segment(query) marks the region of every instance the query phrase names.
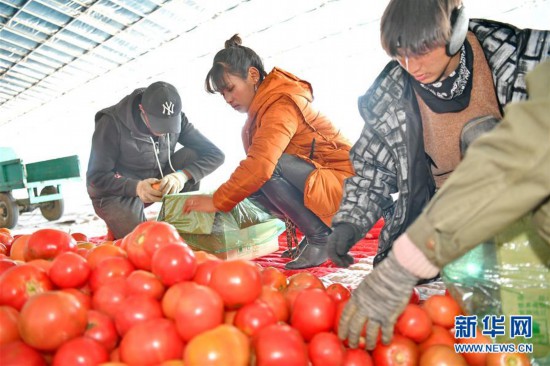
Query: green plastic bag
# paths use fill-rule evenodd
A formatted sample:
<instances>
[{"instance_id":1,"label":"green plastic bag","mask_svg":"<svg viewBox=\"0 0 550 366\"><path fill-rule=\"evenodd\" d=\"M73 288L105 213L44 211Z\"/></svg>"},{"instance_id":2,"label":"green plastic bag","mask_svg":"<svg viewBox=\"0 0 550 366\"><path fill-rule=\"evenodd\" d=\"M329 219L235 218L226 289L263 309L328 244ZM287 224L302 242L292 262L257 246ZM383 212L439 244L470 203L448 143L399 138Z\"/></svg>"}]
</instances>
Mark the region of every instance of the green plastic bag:
<instances>
[{"instance_id":1,"label":"green plastic bag","mask_svg":"<svg viewBox=\"0 0 550 366\"><path fill-rule=\"evenodd\" d=\"M532 344L531 365L550 365L550 246L542 240L536 232L530 216L526 216L496 236L491 240L476 247L458 259L447 265L442 272L443 279L453 297L457 300L468 315L477 315L479 329L483 329L482 318L487 315L505 316L505 324L506 334L497 336L494 341L498 343ZM510 337L510 329L509 319L511 315L532 315L532 338Z\"/></svg>"},{"instance_id":2,"label":"green plastic bag","mask_svg":"<svg viewBox=\"0 0 550 366\"><path fill-rule=\"evenodd\" d=\"M163 199L163 203L157 220L168 222L174 226L188 245L197 250L202 250L215 254L226 252L236 249L240 250L265 244L271 241L284 231L285 224L262 210L246 199L241 202L229 212L204 213L198 212L193 212L189 214L183 214L183 206L186 200L198 193L184 193L186 194L166 195Z\"/></svg>"}]
</instances>

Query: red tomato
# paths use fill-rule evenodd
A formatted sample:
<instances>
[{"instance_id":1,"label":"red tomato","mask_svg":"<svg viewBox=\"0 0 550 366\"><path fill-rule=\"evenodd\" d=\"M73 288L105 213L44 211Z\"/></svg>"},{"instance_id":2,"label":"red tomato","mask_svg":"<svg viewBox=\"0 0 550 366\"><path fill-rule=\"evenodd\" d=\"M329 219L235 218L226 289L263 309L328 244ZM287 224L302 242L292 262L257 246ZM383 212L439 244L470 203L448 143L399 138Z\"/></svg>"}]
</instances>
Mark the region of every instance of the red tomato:
<instances>
[{"instance_id":1,"label":"red tomato","mask_svg":"<svg viewBox=\"0 0 550 366\"><path fill-rule=\"evenodd\" d=\"M93 292L92 297L92 308L103 312L114 318L119 306L128 295L127 283L125 278L115 278Z\"/></svg>"},{"instance_id":2,"label":"red tomato","mask_svg":"<svg viewBox=\"0 0 550 366\"><path fill-rule=\"evenodd\" d=\"M197 266L197 268L193 280L195 282L202 285L208 286L210 282L212 271L223 261L219 260L206 260Z\"/></svg>"},{"instance_id":3,"label":"red tomato","mask_svg":"<svg viewBox=\"0 0 550 366\"><path fill-rule=\"evenodd\" d=\"M358 348L356 349L347 349L344 360L343 366L374 366L373 361L371 355L363 349Z\"/></svg>"},{"instance_id":4,"label":"red tomato","mask_svg":"<svg viewBox=\"0 0 550 366\"><path fill-rule=\"evenodd\" d=\"M5 256L7 257L10 251L10 249L5 244L1 243L0 244L0 255Z\"/></svg>"},{"instance_id":5,"label":"red tomato","mask_svg":"<svg viewBox=\"0 0 550 366\"><path fill-rule=\"evenodd\" d=\"M0 304L14 307L15 309L20 310L25 302L33 295L47 291L52 290L53 286L46 272L28 264L22 264L9 269L0 275Z\"/></svg>"},{"instance_id":6,"label":"red tomato","mask_svg":"<svg viewBox=\"0 0 550 366\"><path fill-rule=\"evenodd\" d=\"M486 364L487 353L462 353L462 355L467 362L471 366L485 366ZM481 330L477 329L475 338L462 338L456 339L457 343L464 344L490 344L492 343L491 339L484 335L483 335Z\"/></svg>"},{"instance_id":7,"label":"red tomato","mask_svg":"<svg viewBox=\"0 0 550 366\"><path fill-rule=\"evenodd\" d=\"M445 345L433 345L425 350L422 354L420 358L419 366L468 366L466 360L459 354L455 353L454 349Z\"/></svg>"},{"instance_id":8,"label":"red tomato","mask_svg":"<svg viewBox=\"0 0 550 366\"><path fill-rule=\"evenodd\" d=\"M260 295L262 290L261 277L260 273L257 267L250 262L242 260L234 260L230 261L224 261L214 268L209 285L213 289L220 295L224 302L227 309L236 309L257 299Z\"/></svg>"},{"instance_id":9,"label":"red tomato","mask_svg":"<svg viewBox=\"0 0 550 366\"><path fill-rule=\"evenodd\" d=\"M74 296L84 309L89 310L91 307L91 303L92 301L90 293L84 288L76 289L78 288L67 288L59 290L61 291L70 294Z\"/></svg>"},{"instance_id":10,"label":"red tomato","mask_svg":"<svg viewBox=\"0 0 550 366\"><path fill-rule=\"evenodd\" d=\"M20 340L18 328L18 324L19 312L15 308L8 306L0 306L0 345L10 343L14 341Z\"/></svg>"},{"instance_id":11,"label":"red tomato","mask_svg":"<svg viewBox=\"0 0 550 366\"><path fill-rule=\"evenodd\" d=\"M184 356L184 364L187 366L248 366L250 362L250 346L248 337L235 327L227 324L222 324L215 328L204 332L193 338L186 346Z\"/></svg>"},{"instance_id":12,"label":"red tomato","mask_svg":"<svg viewBox=\"0 0 550 366\"><path fill-rule=\"evenodd\" d=\"M192 279L196 271L197 265L193 251L184 243L178 244L169 244L158 249L152 256L152 271L162 282L165 286L170 286L178 282L187 281Z\"/></svg>"},{"instance_id":13,"label":"red tomato","mask_svg":"<svg viewBox=\"0 0 550 366\"><path fill-rule=\"evenodd\" d=\"M455 340L453 336L449 330L437 325L433 325L432 332L428 338L419 344L419 348L421 353L431 346L438 344L442 345L446 345L450 347L454 347Z\"/></svg>"},{"instance_id":14,"label":"red tomato","mask_svg":"<svg viewBox=\"0 0 550 366\"><path fill-rule=\"evenodd\" d=\"M25 254L27 244L29 239L31 235L29 234L25 234L17 238L12 242L10 250L9 255L12 260L17 260L24 261L25 259L24 252Z\"/></svg>"},{"instance_id":15,"label":"red tomato","mask_svg":"<svg viewBox=\"0 0 550 366\"><path fill-rule=\"evenodd\" d=\"M132 327L124 336L120 343L119 352L121 361L129 365L156 365L168 360L177 359L181 359L183 354L184 344L178 334L174 323L168 319L163 318L150 320Z\"/></svg>"},{"instance_id":16,"label":"red tomato","mask_svg":"<svg viewBox=\"0 0 550 366\"><path fill-rule=\"evenodd\" d=\"M115 314L114 320L117 331L122 337L131 328L136 325L152 319L157 319L162 318L162 309L160 303L153 298L143 295L132 295L127 297L122 301Z\"/></svg>"},{"instance_id":17,"label":"red tomato","mask_svg":"<svg viewBox=\"0 0 550 366\"><path fill-rule=\"evenodd\" d=\"M450 329L454 327L455 317L463 314L462 310L456 301L451 296L443 295L433 295L424 302L422 306L426 311L432 320L434 324L439 325L447 329Z\"/></svg>"},{"instance_id":18,"label":"red tomato","mask_svg":"<svg viewBox=\"0 0 550 366\"><path fill-rule=\"evenodd\" d=\"M9 254L11 246L14 240L14 238L11 234L11 233L3 231L0 231L0 247L3 247L2 254Z\"/></svg>"},{"instance_id":19,"label":"red tomato","mask_svg":"<svg viewBox=\"0 0 550 366\"><path fill-rule=\"evenodd\" d=\"M487 361L486 366L528 366L531 364L528 355L524 353L488 353L486 361Z\"/></svg>"},{"instance_id":20,"label":"red tomato","mask_svg":"<svg viewBox=\"0 0 550 366\"><path fill-rule=\"evenodd\" d=\"M87 235L84 234L79 232L69 234L78 242L88 242L88 238Z\"/></svg>"},{"instance_id":21,"label":"red tomato","mask_svg":"<svg viewBox=\"0 0 550 366\"><path fill-rule=\"evenodd\" d=\"M120 257L127 258L127 254L126 251L119 247L115 246L111 244L100 244L90 249L86 257L87 260L92 270L100 263L103 259L113 257Z\"/></svg>"},{"instance_id":22,"label":"red tomato","mask_svg":"<svg viewBox=\"0 0 550 366\"><path fill-rule=\"evenodd\" d=\"M165 222L153 221L147 221L140 224L129 234L125 244L125 249L130 260L136 268L140 269L151 270L152 262L152 257L159 248L171 244L184 244L183 240L173 225Z\"/></svg>"},{"instance_id":23,"label":"red tomato","mask_svg":"<svg viewBox=\"0 0 550 366\"><path fill-rule=\"evenodd\" d=\"M0 345L1 365L4 366L46 366L47 364L45 359L38 351L21 341L15 341L10 343Z\"/></svg>"},{"instance_id":24,"label":"red tomato","mask_svg":"<svg viewBox=\"0 0 550 366\"><path fill-rule=\"evenodd\" d=\"M283 293L271 287L263 285L262 292L259 299L265 302L271 309L274 313L278 321L285 322L289 319L290 313Z\"/></svg>"},{"instance_id":25,"label":"red tomato","mask_svg":"<svg viewBox=\"0 0 550 366\"><path fill-rule=\"evenodd\" d=\"M128 295L145 295L153 298L157 300L161 299L165 292L165 287L159 279L155 275L150 272L143 270L135 270L130 273L126 280L128 288Z\"/></svg>"},{"instance_id":26,"label":"red tomato","mask_svg":"<svg viewBox=\"0 0 550 366\"><path fill-rule=\"evenodd\" d=\"M220 259L214 255L206 252L204 251L199 251L201 250L197 251L194 251L195 257L198 265L202 264L204 262L211 260L217 261L221 261L221 259Z\"/></svg>"},{"instance_id":27,"label":"red tomato","mask_svg":"<svg viewBox=\"0 0 550 366\"><path fill-rule=\"evenodd\" d=\"M46 228L38 230L31 234L27 242L26 249L24 254L26 262L35 259L52 259L62 252L71 251L76 252L77 247L74 238L64 231Z\"/></svg>"},{"instance_id":28,"label":"red tomato","mask_svg":"<svg viewBox=\"0 0 550 366\"><path fill-rule=\"evenodd\" d=\"M3 258L5 259L0 259L0 275L8 269L12 267L14 267L18 265L17 262L13 260L8 258Z\"/></svg>"},{"instance_id":29,"label":"red tomato","mask_svg":"<svg viewBox=\"0 0 550 366\"><path fill-rule=\"evenodd\" d=\"M81 287L86 283L90 275L91 271L90 267L85 258L84 258L73 252L66 252L60 254L53 259L49 274L50 278L55 285L61 288Z\"/></svg>"},{"instance_id":30,"label":"red tomato","mask_svg":"<svg viewBox=\"0 0 550 366\"><path fill-rule=\"evenodd\" d=\"M101 261L101 264L92 270L89 279L90 288L94 291L107 282L118 277L125 278L129 276L131 272L135 269L131 262L127 259L122 257L110 257Z\"/></svg>"},{"instance_id":31,"label":"red tomato","mask_svg":"<svg viewBox=\"0 0 550 366\"><path fill-rule=\"evenodd\" d=\"M102 312L94 310L89 310L87 313L87 325L85 333L84 331L84 336L93 339L102 345L109 352L115 348L119 340L119 336L115 327L114 322L110 316Z\"/></svg>"},{"instance_id":32,"label":"red tomato","mask_svg":"<svg viewBox=\"0 0 550 366\"><path fill-rule=\"evenodd\" d=\"M277 318L269 306L264 302L259 299L251 303L245 305L237 310L233 324L248 336L252 336L258 332L261 329L269 325L277 323Z\"/></svg>"},{"instance_id":33,"label":"red tomato","mask_svg":"<svg viewBox=\"0 0 550 366\"><path fill-rule=\"evenodd\" d=\"M60 291L50 291L35 295L28 300L21 310L19 322L18 326L21 337L27 344L37 349L47 351L52 351L56 349L65 342L84 333L87 323L86 309L83 308L74 296Z\"/></svg>"},{"instance_id":34,"label":"red tomato","mask_svg":"<svg viewBox=\"0 0 550 366\"><path fill-rule=\"evenodd\" d=\"M285 274L280 270L274 267L267 267L261 270L261 274L262 286L269 286L279 291L283 291L287 286L287 278Z\"/></svg>"},{"instance_id":35,"label":"red tomato","mask_svg":"<svg viewBox=\"0 0 550 366\"><path fill-rule=\"evenodd\" d=\"M372 353L374 364L382 366L410 366L417 365L419 358L419 351L417 345L411 340L401 335L395 334L390 344L385 345L380 342L378 343Z\"/></svg>"},{"instance_id":36,"label":"red tomato","mask_svg":"<svg viewBox=\"0 0 550 366\"><path fill-rule=\"evenodd\" d=\"M255 352L257 366L276 366L281 365L304 366L308 366L308 351L303 339L299 332L295 329L283 323L268 326L262 329L254 336L253 341Z\"/></svg>"},{"instance_id":37,"label":"red tomato","mask_svg":"<svg viewBox=\"0 0 550 366\"><path fill-rule=\"evenodd\" d=\"M325 287L321 280L312 274L308 272L300 272L293 275L288 278L288 283L287 287L284 292L287 304L291 312L293 308L294 302L297 296L301 291L305 289L314 288L325 289Z\"/></svg>"},{"instance_id":38,"label":"red tomato","mask_svg":"<svg viewBox=\"0 0 550 366\"><path fill-rule=\"evenodd\" d=\"M343 364L345 356L345 349L338 336L330 332L321 332L314 335L308 345L308 350L309 358L313 366L339 366Z\"/></svg>"},{"instance_id":39,"label":"red tomato","mask_svg":"<svg viewBox=\"0 0 550 366\"><path fill-rule=\"evenodd\" d=\"M64 366L68 365L89 366L94 366L109 361L109 354L105 348L101 344L90 338L84 337L77 337L66 342L58 348L53 358L52 366Z\"/></svg>"},{"instance_id":40,"label":"red tomato","mask_svg":"<svg viewBox=\"0 0 550 366\"><path fill-rule=\"evenodd\" d=\"M179 334L184 341L188 341L202 332L212 329L223 323L224 319L224 308L223 301L219 295L209 287L200 285L190 281L177 284L181 285L178 290L179 292L179 298L175 307L174 318L177 330Z\"/></svg>"},{"instance_id":41,"label":"red tomato","mask_svg":"<svg viewBox=\"0 0 550 366\"><path fill-rule=\"evenodd\" d=\"M27 265L31 265L37 268L42 270L47 273L48 273L50 269L52 264L52 260L40 259L34 259L26 262Z\"/></svg>"},{"instance_id":42,"label":"red tomato","mask_svg":"<svg viewBox=\"0 0 550 366\"><path fill-rule=\"evenodd\" d=\"M432 331L432 321L425 310L419 306L414 304L408 304L403 312L398 319L395 326L396 330L401 334L411 339L417 343L420 343L428 338Z\"/></svg>"},{"instance_id":43,"label":"red tomato","mask_svg":"<svg viewBox=\"0 0 550 366\"><path fill-rule=\"evenodd\" d=\"M340 322L341 315L349 299L339 303L336 303L335 317L334 318L333 329L332 329L335 334L338 334L339 324L339 320Z\"/></svg>"},{"instance_id":44,"label":"red tomato","mask_svg":"<svg viewBox=\"0 0 550 366\"><path fill-rule=\"evenodd\" d=\"M339 283L331 283L326 289L326 291L333 300L337 303L348 300L351 296L351 294L350 290L341 284Z\"/></svg>"},{"instance_id":45,"label":"red tomato","mask_svg":"<svg viewBox=\"0 0 550 366\"><path fill-rule=\"evenodd\" d=\"M330 331L333 327L336 310L336 305L330 296L323 290L316 288L302 290L296 298L290 321L291 326L295 328L299 331L306 341L311 340L314 335L319 332Z\"/></svg>"},{"instance_id":46,"label":"red tomato","mask_svg":"<svg viewBox=\"0 0 550 366\"><path fill-rule=\"evenodd\" d=\"M325 289L325 286L319 278L308 272L299 272L288 277L288 282L287 289L291 290L295 288L299 289L316 288Z\"/></svg>"},{"instance_id":47,"label":"red tomato","mask_svg":"<svg viewBox=\"0 0 550 366\"><path fill-rule=\"evenodd\" d=\"M414 287L409 300L409 303L418 305L419 303L420 305L420 294L417 288L415 287Z\"/></svg>"},{"instance_id":48,"label":"red tomato","mask_svg":"<svg viewBox=\"0 0 550 366\"><path fill-rule=\"evenodd\" d=\"M163 311L165 317L173 320L175 316L176 308L180 298L185 291L187 291L189 285L185 282L181 282L183 283L178 283L168 288L165 293L161 300L161 304Z\"/></svg>"}]
</instances>

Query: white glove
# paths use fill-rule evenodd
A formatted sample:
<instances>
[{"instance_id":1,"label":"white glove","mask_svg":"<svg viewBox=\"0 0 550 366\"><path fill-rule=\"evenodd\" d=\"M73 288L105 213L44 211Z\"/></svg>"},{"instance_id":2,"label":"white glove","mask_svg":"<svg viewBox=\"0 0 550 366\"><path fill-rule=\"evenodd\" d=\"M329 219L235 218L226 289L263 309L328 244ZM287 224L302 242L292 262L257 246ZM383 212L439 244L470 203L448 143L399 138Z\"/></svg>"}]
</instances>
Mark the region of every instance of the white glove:
<instances>
[{"instance_id":1,"label":"white glove","mask_svg":"<svg viewBox=\"0 0 550 366\"><path fill-rule=\"evenodd\" d=\"M167 175L162 178L160 184L159 190L164 194L172 194L180 192L183 188L185 184L189 179L185 173L179 171Z\"/></svg>"},{"instance_id":2,"label":"white glove","mask_svg":"<svg viewBox=\"0 0 550 366\"><path fill-rule=\"evenodd\" d=\"M162 195L158 195L158 191L151 186L159 180L155 178L150 178L139 181L137 186L136 193L143 202L146 203L158 202L162 200Z\"/></svg>"}]
</instances>

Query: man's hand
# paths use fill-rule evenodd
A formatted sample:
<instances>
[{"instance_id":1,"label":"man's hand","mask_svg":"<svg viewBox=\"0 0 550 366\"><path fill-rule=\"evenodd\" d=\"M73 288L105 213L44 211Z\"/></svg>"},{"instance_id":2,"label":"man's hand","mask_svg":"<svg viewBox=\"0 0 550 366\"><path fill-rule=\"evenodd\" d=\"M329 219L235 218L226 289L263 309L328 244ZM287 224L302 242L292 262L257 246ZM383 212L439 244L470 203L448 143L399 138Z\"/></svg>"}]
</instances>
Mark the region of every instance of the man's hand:
<instances>
[{"instance_id":1,"label":"man's hand","mask_svg":"<svg viewBox=\"0 0 550 366\"><path fill-rule=\"evenodd\" d=\"M144 203L148 203L159 202L162 200L162 194L160 191L153 188L151 184L157 183L159 180L155 178L150 178L139 181L137 187L136 192L139 197Z\"/></svg>"},{"instance_id":2,"label":"man's hand","mask_svg":"<svg viewBox=\"0 0 550 366\"><path fill-rule=\"evenodd\" d=\"M410 298L413 289L419 278L413 275L400 265L392 250L389 255L365 278L353 292L351 297L344 309L339 322L338 335L341 340L348 338L350 348L357 348L362 330L366 322L366 349L371 350L375 348L379 331L381 330L383 343L388 344L391 340L393 334L395 322L406 306Z\"/></svg>"},{"instance_id":3,"label":"man's hand","mask_svg":"<svg viewBox=\"0 0 550 366\"><path fill-rule=\"evenodd\" d=\"M331 233L328 238L328 255L334 264L340 267L347 267L354 263L354 258L347 253L360 238L358 238L360 230L357 229L354 224L346 223L341 223L334 226Z\"/></svg>"},{"instance_id":4,"label":"man's hand","mask_svg":"<svg viewBox=\"0 0 550 366\"><path fill-rule=\"evenodd\" d=\"M179 171L167 175L162 178L160 182L160 186L159 190L164 194L174 194L180 192L183 188L185 184L189 179L185 173Z\"/></svg>"}]
</instances>

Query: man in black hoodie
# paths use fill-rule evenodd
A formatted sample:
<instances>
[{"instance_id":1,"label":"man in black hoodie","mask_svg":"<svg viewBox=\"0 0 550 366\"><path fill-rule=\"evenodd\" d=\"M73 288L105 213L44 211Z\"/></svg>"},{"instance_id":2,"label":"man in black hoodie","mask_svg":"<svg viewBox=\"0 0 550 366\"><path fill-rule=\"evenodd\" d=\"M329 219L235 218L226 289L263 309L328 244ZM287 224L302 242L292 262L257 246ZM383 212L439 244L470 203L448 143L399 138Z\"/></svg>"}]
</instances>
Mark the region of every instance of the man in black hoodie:
<instances>
[{"instance_id":1,"label":"man in black hoodie","mask_svg":"<svg viewBox=\"0 0 550 366\"><path fill-rule=\"evenodd\" d=\"M175 87L165 82L158 81L145 88L136 89L117 104L99 111L95 116L95 127L87 173L87 190L97 215L104 220L115 239L121 238L130 232L140 223L145 221L144 208L152 203L161 201L163 195L198 190L201 179L215 170L224 162L224 154L208 139L195 129L182 111L181 99ZM176 143L185 146L176 151ZM152 188L154 183L159 183L158 189Z\"/></svg>"}]
</instances>

